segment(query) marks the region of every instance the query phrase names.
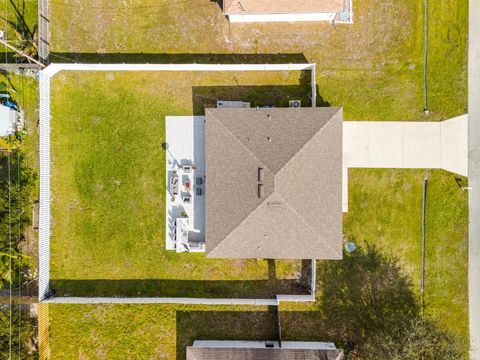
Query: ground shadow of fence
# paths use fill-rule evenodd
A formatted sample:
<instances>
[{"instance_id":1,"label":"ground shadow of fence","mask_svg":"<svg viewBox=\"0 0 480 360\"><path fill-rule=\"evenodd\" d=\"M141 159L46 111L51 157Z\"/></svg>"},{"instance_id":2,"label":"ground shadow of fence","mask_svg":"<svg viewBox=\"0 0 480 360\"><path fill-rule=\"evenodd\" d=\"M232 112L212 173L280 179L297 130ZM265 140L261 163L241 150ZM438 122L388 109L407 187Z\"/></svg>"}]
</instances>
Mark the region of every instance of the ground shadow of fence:
<instances>
[{"instance_id":1,"label":"ground shadow of fence","mask_svg":"<svg viewBox=\"0 0 480 360\"><path fill-rule=\"evenodd\" d=\"M277 294L294 295L310 295L311 275L310 261L302 261L302 267L298 278L290 279L277 278L276 268L273 261L269 259L268 270L268 279L262 280L191 280L169 279L124 279L120 280L100 279L50 279L50 288L54 290L58 296L91 297L183 297L206 298L241 298L274 299Z\"/></svg>"},{"instance_id":2,"label":"ground shadow of fence","mask_svg":"<svg viewBox=\"0 0 480 360\"><path fill-rule=\"evenodd\" d=\"M172 63L179 64L188 64L192 63L207 64L262 64L309 63L303 53L287 53L245 54L239 54L201 53L179 53L175 54L167 53L86 53L64 52L52 52L50 55L50 62L55 63L69 62L88 63L135 63L140 64L149 63L168 64Z\"/></svg>"}]
</instances>

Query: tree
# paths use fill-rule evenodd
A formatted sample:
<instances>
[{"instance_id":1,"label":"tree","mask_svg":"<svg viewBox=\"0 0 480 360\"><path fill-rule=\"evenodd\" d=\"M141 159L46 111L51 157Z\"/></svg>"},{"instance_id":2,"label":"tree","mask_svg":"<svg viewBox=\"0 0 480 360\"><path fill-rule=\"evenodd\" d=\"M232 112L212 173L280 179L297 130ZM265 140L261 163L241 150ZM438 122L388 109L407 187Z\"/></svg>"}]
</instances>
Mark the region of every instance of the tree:
<instances>
[{"instance_id":1,"label":"tree","mask_svg":"<svg viewBox=\"0 0 480 360\"><path fill-rule=\"evenodd\" d=\"M436 360L434 359L451 360L457 360L463 358L459 350L458 341L452 336L438 327L437 323L428 317L419 316L400 323L399 323L393 331L379 333L375 334L365 346L364 351L364 359L389 359L394 360L413 359Z\"/></svg>"},{"instance_id":2,"label":"tree","mask_svg":"<svg viewBox=\"0 0 480 360\"><path fill-rule=\"evenodd\" d=\"M30 224L30 195L36 181L36 177L32 169L27 166L22 155L18 149L13 152L0 157L0 289L10 282L15 282L18 284L22 279L17 276L18 270L24 269L27 264L25 255L21 255L20 245L24 238L23 234L25 230L26 226Z\"/></svg>"},{"instance_id":3,"label":"tree","mask_svg":"<svg viewBox=\"0 0 480 360\"><path fill-rule=\"evenodd\" d=\"M325 328L329 337L339 345L352 344L355 350L349 353L350 349L346 349L349 359L419 359L422 354L424 359L461 359L456 340L452 336L440 329L436 322L429 318L422 316L417 298L413 292L410 279L402 273L396 259L381 254L375 246L367 246L364 250L359 246L355 252L348 254L340 261L327 261L320 264L318 273L320 282L321 296L319 308L325 323L331 326Z\"/></svg>"},{"instance_id":4,"label":"tree","mask_svg":"<svg viewBox=\"0 0 480 360\"><path fill-rule=\"evenodd\" d=\"M17 3L13 0L9 0L10 4L14 11L15 15L15 20L13 20L0 16L2 20L9 24L15 35L15 40L13 41L16 49L30 57L36 58L38 54L37 41L37 28L36 24L33 28L29 27L25 20L25 2L23 1L21 5L17 6ZM28 59L16 52L13 57L25 60Z\"/></svg>"},{"instance_id":5,"label":"tree","mask_svg":"<svg viewBox=\"0 0 480 360\"><path fill-rule=\"evenodd\" d=\"M9 306L7 305L0 305L0 360L8 360L11 352L11 359L15 359L19 358L24 359L37 359L37 353L34 339L35 335L33 320L30 316L27 309L21 309L16 305ZM12 327L10 328L10 314L11 318Z\"/></svg>"}]
</instances>

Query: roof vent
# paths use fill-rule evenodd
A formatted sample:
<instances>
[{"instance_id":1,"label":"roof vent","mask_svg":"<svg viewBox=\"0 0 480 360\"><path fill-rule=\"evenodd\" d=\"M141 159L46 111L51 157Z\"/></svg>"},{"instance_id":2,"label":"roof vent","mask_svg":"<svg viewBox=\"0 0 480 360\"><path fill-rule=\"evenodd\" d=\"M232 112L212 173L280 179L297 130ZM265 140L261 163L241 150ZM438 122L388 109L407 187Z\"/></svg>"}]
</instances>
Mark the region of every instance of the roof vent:
<instances>
[{"instance_id":1,"label":"roof vent","mask_svg":"<svg viewBox=\"0 0 480 360\"><path fill-rule=\"evenodd\" d=\"M283 204L279 201L274 201L270 202L267 202L267 205L273 207L278 207L282 205Z\"/></svg>"},{"instance_id":2,"label":"roof vent","mask_svg":"<svg viewBox=\"0 0 480 360\"><path fill-rule=\"evenodd\" d=\"M258 182L263 182L264 180L264 169L260 167L258 169Z\"/></svg>"},{"instance_id":3,"label":"roof vent","mask_svg":"<svg viewBox=\"0 0 480 360\"><path fill-rule=\"evenodd\" d=\"M258 184L258 198L264 198L264 189L263 184Z\"/></svg>"}]
</instances>

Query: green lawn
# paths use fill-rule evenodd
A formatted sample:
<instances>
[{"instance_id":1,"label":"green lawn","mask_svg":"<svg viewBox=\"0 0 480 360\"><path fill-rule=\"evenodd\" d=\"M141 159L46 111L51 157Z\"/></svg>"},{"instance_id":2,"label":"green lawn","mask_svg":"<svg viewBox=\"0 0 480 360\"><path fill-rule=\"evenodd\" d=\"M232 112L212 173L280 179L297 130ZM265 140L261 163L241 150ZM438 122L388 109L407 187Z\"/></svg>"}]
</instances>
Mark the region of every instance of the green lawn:
<instances>
[{"instance_id":1,"label":"green lawn","mask_svg":"<svg viewBox=\"0 0 480 360\"><path fill-rule=\"evenodd\" d=\"M301 261L276 261L276 282L265 260L213 260L200 253L178 253L165 250L165 151L162 145L165 141L165 115L202 114L205 106L214 104L215 99L249 99L255 104L278 104L286 106L289 98L300 98L308 105L310 88L301 72L220 73L61 73L52 80L52 130L51 134L52 174L51 180L52 192L51 279L56 292L72 295L128 295L153 294L165 296L273 296L278 293L300 291L293 278L299 277ZM284 86L269 86L279 82Z\"/></svg>"},{"instance_id":2,"label":"green lawn","mask_svg":"<svg viewBox=\"0 0 480 360\"><path fill-rule=\"evenodd\" d=\"M200 114L205 104L220 96L285 105L288 96L304 98L306 81L294 76L272 74L253 79L244 74L199 74L193 77L176 74L83 74L58 75L53 84L52 176L53 198L52 280L67 292L86 294L92 290L133 293L139 282L128 283L123 280L158 279L174 281L142 282L141 291L154 287L167 294L185 291L197 296L213 290L205 279L220 281L214 291L224 294L270 294L278 285L268 285L268 265L262 261L205 260L201 255L171 255L163 251L163 188L164 169L161 145L164 140L162 123L165 115ZM161 62L316 62L319 105L343 106L346 120L423 120L423 0L353 0L354 25L306 24L228 24L216 2L208 0L168 1L163 4L132 0L126 2L61 0L51 3L52 58L56 61ZM205 320L203 308L164 306L94 306L52 305L50 312L50 344L53 358L71 357L172 358L175 353L182 359L184 346L196 338L267 338L273 336L267 309L249 310L222 325L226 312ZM414 296L418 301L420 274L421 208L422 183L425 170L355 170L349 173L349 212L344 218L344 234L360 244L375 244L383 255L398 258L402 273L412 281ZM458 336L466 355L468 346L467 279L467 200L451 173L430 170L427 205L426 312L436 318L444 329ZM467 112L467 1L440 0L429 3L430 44L428 66L429 120L442 120ZM287 304L281 316L286 340L329 340L332 335L325 326L320 283L318 304ZM299 271L299 263L277 263L277 275L287 278ZM288 84L282 89L271 85ZM236 283L240 279L252 281Z\"/></svg>"},{"instance_id":3,"label":"green lawn","mask_svg":"<svg viewBox=\"0 0 480 360\"><path fill-rule=\"evenodd\" d=\"M345 343L339 339L355 339L358 348L363 344L355 338L363 331L388 331L389 326L404 314L418 311L419 298L421 210L422 184L425 175L429 178L427 201L426 312L439 321L440 327L458 339L465 358L467 358L468 340L466 249L467 244L466 223L467 200L452 174L443 171L403 170L356 170L350 173L350 212L345 216L344 231L347 238L356 240L357 244L364 248L369 244L377 246L377 253L368 260L362 254L357 262L346 261L318 261L318 302L305 304L283 303L280 313L283 340L335 341L339 347ZM41 351L48 344L51 357L58 359L82 358L163 359L185 359L185 350L195 339L226 340L232 339L257 340L274 339L278 338L275 312L265 307L156 305L54 305L48 305L48 334L41 345ZM357 323L355 319L370 318L372 312L377 312L367 324ZM367 301L372 299L378 307L374 308Z\"/></svg>"},{"instance_id":4,"label":"green lawn","mask_svg":"<svg viewBox=\"0 0 480 360\"><path fill-rule=\"evenodd\" d=\"M426 312L437 318L442 325L461 339L466 351L468 344L468 293L467 289L468 239L468 215L467 193L461 190L456 180L465 185L466 179L444 171L360 169L349 169L349 212L344 217L344 231L346 238L355 240L360 244L375 244L386 254L398 258L405 274L411 278L417 297L420 293L421 255L421 231L422 189L424 176L428 177L426 216L426 259L425 282L425 306Z\"/></svg>"},{"instance_id":5,"label":"green lawn","mask_svg":"<svg viewBox=\"0 0 480 360\"><path fill-rule=\"evenodd\" d=\"M264 340L277 338L275 323L275 312L271 312L265 307L214 306L150 305L49 305L49 342L50 358L61 359L173 359L181 360L186 358L186 346L191 345L195 339L239 339Z\"/></svg>"},{"instance_id":6,"label":"green lawn","mask_svg":"<svg viewBox=\"0 0 480 360\"><path fill-rule=\"evenodd\" d=\"M453 174L442 171L404 170L367 170L355 169L350 172L350 209L344 220L344 231L347 238L354 239L363 249L367 244L376 245L378 253L373 260L381 265L376 271L371 272L371 263L364 261L349 263L345 260L318 262L318 302L306 304L283 303L280 314L283 340L326 341L338 341L343 330L352 339L365 329L353 321L357 316L353 313L345 318L344 311L360 312L364 299L370 296L397 309L392 313L387 306L378 308L380 318L373 317L377 322L394 321L401 312L418 311L419 297L422 183L425 175L429 178L427 205L426 291L425 296L426 312L439 321L440 327L457 338L463 351L467 355L468 343L467 283L467 257L467 195L460 190ZM186 347L196 339L267 339L276 337L275 316L265 308L162 305L49 305L50 349L53 358L102 358L172 358L176 352L178 359L184 359ZM362 292L366 283L374 287L373 294ZM386 259L398 260L399 268L394 268ZM371 310L369 304L367 309L361 310L360 319ZM339 270L325 272L329 268Z\"/></svg>"},{"instance_id":7,"label":"green lawn","mask_svg":"<svg viewBox=\"0 0 480 360\"><path fill-rule=\"evenodd\" d=\"M360 311L364 295L360 292L364 284L371 282L376 292L380 291L393 292L383 300L397 309L393 314L378 308L382 315L395 318L398 312L405 311L419 301L422 183L425 175L429 178L427 201L426 311L439 321L441 327L459 340L462 349L467 355L468 341L466 250L467 245L466 222L467 200L452 174L442 171L425 172L421 170L357 170L350 173L350 212L345 216L344 231L348 239L355 239L360 246L365 247L367 243L378 246L378 259L391 258L399 261L400 267L392 277L383 278L379 274L369 277L369 262L362 268L346 267L347 273L340 272L323 274L321 270L326 266L343 268L342 261L318 262L319 273L318 302L306 304L283 303L280 314L283 340L335 341L344 327L353 339L359 331L352 322L353 314L345 317L344 312L352 301L356 305L351 311ZM150 358L161 359L185 359L185 348L196 339L271 339L277 337L275 316L264 307L225 307L162 305L58 305L49 305L49 344L52 358L59 359L76 357L85 358ZM398 284L398 279L411 279L412 287ZM342 297L346 298L348 303L336 302ZM390 267L387 263L382 263L387 271Z\"/></svg>"},{"instance_id":8,"label":"green lawn","mask_svg":"<svg viewBox=\"0 0 480 360\"><path fill-rule=\"evenodd\" d=\"M134 0L125 2L97 1L94 5L88 0L63 0L52 3L50 7L52 40L52 58L57 61L77 60L123 62L280 62L279 52L286 55L285 62L316 62L320 101L343 107L346 119L363 120L423 120L423 0L394 1L370 0L353 0L354 23L350 25L313 23L279 24L229 24L216 2L208 0L196 0L185 2L170 0L160 4ZM467 1L440 0L429 3L430 43L428 68L429 80L430 115L428 119L437 120L465 113L467 97L466 67L467 41Z\"/></svg>"}]
</instances>

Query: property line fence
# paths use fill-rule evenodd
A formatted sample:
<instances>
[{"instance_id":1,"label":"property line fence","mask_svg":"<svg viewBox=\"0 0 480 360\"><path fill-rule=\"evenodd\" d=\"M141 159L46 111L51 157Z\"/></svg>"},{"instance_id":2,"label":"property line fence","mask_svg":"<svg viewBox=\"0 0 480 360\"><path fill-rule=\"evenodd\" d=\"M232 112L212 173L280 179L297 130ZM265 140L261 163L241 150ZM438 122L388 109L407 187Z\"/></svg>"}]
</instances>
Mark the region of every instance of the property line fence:
<instances>
[{"instance_id":1,"label":"property line fence","mask_svg":"<svg viewBox=\"0 0 480 360\"><path fill-rule=\"evenodd\" d=\"M50 77L61 71L311 71L312 107L316 107L316 80L315 63L302 63L298 64L294 63L284 64L195 64L105 64L91 64L69 63L53 63L42 71Z\"/></svg>"},{"instance_id":2,"label":"property line fence","mask_svg":"<svg viewBox=\"0 0 480 360\"><path fill-rule=\"evenodd\" d=\"M58 63L50 65L39 72L40 110L40 190L39 213L39 301L43 303L74 303L78 304L99 303L154 303L195 304L222 305L277 305L282 301L315 301L316 262L312 259L311 280L311 289L309 295L278 295L274 298L264 299L176 298L148 297L127 298L123 297L54 297L47 299L46 296L49 291L50 273L50 222L51 218L50 167L50 82L52 77L60 71L300 71L309 70L311 74L312 107L316 107L316 97L315 64L304 63L300 64L93 64Z\"/></svg>"},{"instance_id":3,"label":"property line fence","mask_svg":"<svg viewBox=\"0 0 480 360\"><path fill-rule=\"evenodd\" d=\"M43 299L47 293L49 288L50 274L50 206L51 202L50 185L50 77L42 71L39 74L39 86L40 92L39 103L40 149L40 190L39 213L39 275L38 285L39 293L39 300Z\"/></svg>"},{"instance_id":4,"label":"property line fence","mask_svg":"<svg viewBox=\"0 0 480 360\"><path fill-rule=\"evenodd\" d=\"M49 0L39 0L38 3L38 56L39 60L45 64L48 62L49 52Z\"/></svg>"},{"instance_id":5,"label":"property line fence","mask_svg":"<svg viewBox=\"0 0 480 360\"><path fill-rule=\"evenodd\" d=\"M104 304L108 303L131 304L177 304L200 305L241 305L264 306L277 306L282 302L314 302L316 291L316 260L311 260L310 294L306 295L278 295L274 298L267 299L255 298L250 299L242 298L208 298L168 297L55 297L41 301L43 303L59 303L82 304Z\"/></svg>"}]
</instances>

